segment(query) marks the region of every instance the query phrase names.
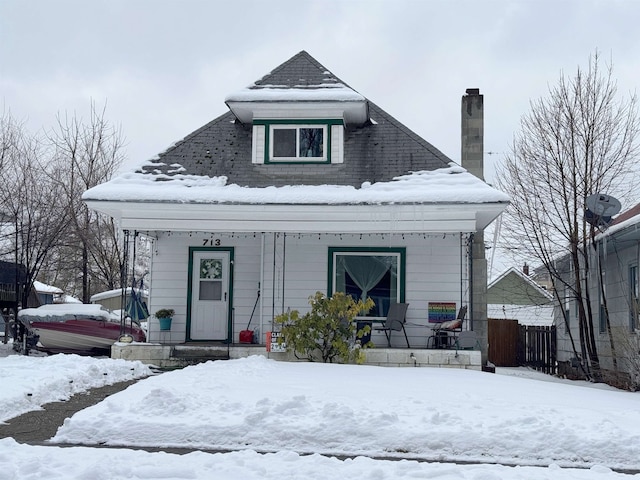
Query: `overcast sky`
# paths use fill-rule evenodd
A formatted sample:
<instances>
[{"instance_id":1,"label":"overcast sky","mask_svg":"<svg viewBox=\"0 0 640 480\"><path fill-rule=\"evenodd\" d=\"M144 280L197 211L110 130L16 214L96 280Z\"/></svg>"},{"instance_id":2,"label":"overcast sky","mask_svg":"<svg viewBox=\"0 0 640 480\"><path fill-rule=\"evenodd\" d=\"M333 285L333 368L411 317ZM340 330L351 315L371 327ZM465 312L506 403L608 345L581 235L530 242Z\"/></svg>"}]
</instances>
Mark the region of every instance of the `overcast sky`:
<instances>
[{"instance_id":1,"label":"overcast sky","mask_svg":"<svg viewBox=\"0 0 640 480\"><path fill-rule=\"evenodd\" d=\"M640 81L640 1L630 0L361 0L261 0L224 1L202 0L0 0L0 107L25 123L31 131L55 126L56 113L70 113L87 118L92 98L100 108L106 103L106 118L121 127L127 141L127 155L130 166L147 160L207 122L226 112L224 97L252 83L300 51L306 50L330 71L459 163L460 155L460 99L467 88L480 88L485 103L485 152L496 152L485 157L490 167L506 151L522 115L529 110L529 101L546 95L550 85L556 84L562 72L571 77L579 66L585 67L597 48L606 62L612 61L621 96L636 90Z\"/></svg>"}]
</instances>

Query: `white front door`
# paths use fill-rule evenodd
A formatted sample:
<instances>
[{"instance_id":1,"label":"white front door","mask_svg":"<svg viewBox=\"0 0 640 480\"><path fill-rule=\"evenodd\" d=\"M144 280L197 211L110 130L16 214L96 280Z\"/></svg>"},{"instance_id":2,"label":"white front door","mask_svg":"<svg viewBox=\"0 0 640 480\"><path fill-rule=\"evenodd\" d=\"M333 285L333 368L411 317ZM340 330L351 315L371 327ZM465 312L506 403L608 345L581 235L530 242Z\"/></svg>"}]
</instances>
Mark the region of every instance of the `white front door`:
<instances>
[{"instance_id":1,"label":"white front door","mask_svg":"<svg viewBox=\"0 0 640 480\"><path fill-rule=\"evenodd\" d=\"M190 340L211 340L222 341L228 339L228 332L229 306L230 252L210 249L192 250L191 263L191 281Z\"/></svg>"}]
</instances>

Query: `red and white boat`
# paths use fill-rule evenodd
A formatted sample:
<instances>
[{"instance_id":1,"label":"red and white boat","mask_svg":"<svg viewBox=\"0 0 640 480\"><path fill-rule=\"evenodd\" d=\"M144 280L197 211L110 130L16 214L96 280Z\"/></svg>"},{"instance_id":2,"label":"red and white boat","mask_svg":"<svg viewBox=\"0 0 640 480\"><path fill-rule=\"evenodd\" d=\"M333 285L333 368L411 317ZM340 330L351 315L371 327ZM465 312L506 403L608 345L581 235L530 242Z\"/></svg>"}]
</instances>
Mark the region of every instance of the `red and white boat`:
<instances>
[{"instance_id":1,"label":"red and white boat","mask_svg":"<svg viewBox=\"0 0 640 480\"><path fill-rule=\"evenodd\" d=\"M146 338L145 333L139 326L127 319L125 325L121 327L120 317L97 304L51 304L33 308L24 309L18 312L18 319L27 329L30 336L37 336L38 340L36 347L40 350L51 353L105 354L109 353L111 347L122 335L126 335L138 342L144 342Z\"/></svg>"}]
</instances>

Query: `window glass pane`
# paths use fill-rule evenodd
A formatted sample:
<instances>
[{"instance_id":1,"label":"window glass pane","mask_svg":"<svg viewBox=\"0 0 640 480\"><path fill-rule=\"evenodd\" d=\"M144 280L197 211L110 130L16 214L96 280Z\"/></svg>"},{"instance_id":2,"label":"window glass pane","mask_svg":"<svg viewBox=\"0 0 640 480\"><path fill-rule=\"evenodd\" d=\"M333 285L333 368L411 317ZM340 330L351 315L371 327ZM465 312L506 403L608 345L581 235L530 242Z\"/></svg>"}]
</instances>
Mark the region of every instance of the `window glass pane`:
<instances>
[{"instance_id":1,"label":"window glass pane","mask_svg":"<svg viewBox=\"0 0 640 480\"><path fill-rule=\"evenodd\" d=\"M565 319L566 324L568 327L570 320L570 293L568 285L566 288L565 286L564 297Z\"/></svg>"},{"instance_id":2,"label":"window glass pane","mask_svg":"<svg viewBox=\"0 0 640 480\"><path fill-rule=\"evenodd\" d=\"M278 128L273 128L273 137L272 141L273 145L273 153L274 157L296 157L296 129Z\"/></svg>"},{"instance_id":3,"label":"window glass pane","mask_svg":"<svg viewBox=\"0 0 640 480\"><path fill-rule=\"evenodd\" d=\"M222 259L200 259L200 279L222 279Z\"/></svg>"},{"instance_id":4,"label":"window glass pane","mask_svg":"<svg viewBox=\"0 0 640 480\"><path fill-rule=\"evenodd\" d=\"M300 138L300 146L299 157L323 157L323 128L300 128L299 132Z\"/></svg>"},{"instance_id":5,"label":"window glass pane","mask_svg":"<svg viewBox=\"0 0 640 480\"><path fill-rule=\"evenodd\" d=\"M630 316L629 327L632 332L636 327L636 321L638 314L638 269L637 265L633 265L629 267L629 289L630 297L629 301L630 305Z\"/></svg>"},{"instance_id":6,"label":"window glass pane","mask_svg":"<svg viewBox=\"0 0 640 480\"><path fill-rule=\"evenodd\" d=\"M220 301L222 298L222 281L201 281L199 285L199 300L207 300Z\"/></svg>"},{"instance_id":7,"label":"window glass pane","mask_svg":"<svg viewBox=\"0 0 640 480\"><path fill-rule=\"evenodd\" d=\"M370 298L375 302L375 307L365 316L374 317L386 317L390 304L398 302L399 285L398 270L398 255L371 255L347 254L336 254L336 277L335 281L336 291L345 292L356 300Z\"/></svg>"}]
</instances>

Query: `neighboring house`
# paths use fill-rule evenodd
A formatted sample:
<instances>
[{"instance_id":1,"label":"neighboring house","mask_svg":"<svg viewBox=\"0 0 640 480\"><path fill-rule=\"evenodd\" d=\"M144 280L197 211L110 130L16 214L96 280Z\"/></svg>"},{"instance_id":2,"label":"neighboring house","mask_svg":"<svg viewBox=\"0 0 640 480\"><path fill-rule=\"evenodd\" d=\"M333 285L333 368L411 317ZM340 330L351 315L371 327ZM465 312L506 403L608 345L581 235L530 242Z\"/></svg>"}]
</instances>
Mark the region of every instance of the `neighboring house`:
<instances>
[{"instance_id":1,"label":"neighboring house","mask_svg":"<svg viewBox=\"0 0 640 480\"><path fill-rule=\"evenodd\" d=\"M495 319L506 319L517 320L519 324L530 326L549 326L553 324L554 316L554 304L552 295L539 285L524 271L511 267L505 271L489 284L487 290L488 317Z\"/></svg>"},{"instance_id":2,"label":"neighboring house","mask_svg":"<svg viewBox=\"0 0 640 480\"><path fill-rule=\"evenodd\" d=\"M122 289L116 289L102 292L95 294L90 298L90 302L94 304L99 304L108 309L109 310L119 310L128 305L130 300L132 289L131 287L127 287L124 292ZM135 289L135 291L139 297L145 304L148 303L148 291L146 290ZM125 297L123 301L123 292Z\"/></svg>"},{"instance_id":3,"label":"neighboring house","mask_svg":"<svg viewBox=\"0 0 640 480\"><path fill-rule=\"evenodd\" d=\"M383 320L391 303L408 302L407 331L412 347L425 348L430 332L429 307L470 305L476 321L486 320L486 265L483 248L472 247L486 227L507 207L509 197L482 182L482 96L475 88L462 97L463 135L463 165L466 150L470 163L463 168L348 85L303 50L254 84L226 97L227 112L192 133L137 169L87 191L83 197L90 208L114 216L124 231L141 233L153 241L149 297L151 314L162 307L176 310L170 332L160 330L157 322L149 321L149 341L167 344L194 342L238 342L239 332L249 327L259 332L262 344L275 316L292 309L309 312L308 298L319 290L330 295L339 290L358 297L371 296L377 303L368 318ZM430 116L438 115L416 91L415 105ZM393 346L406 346L403 334L392 336ZM386 346L383 333L373 334L377 345ZM465 124L467 116L477 123Z\"/></svg>"},{"instance_id":4,"label":"neighboring house","mask_svg":"<svg viewBox=\"0 0 640 480\"><path fill-rule=\"evenodd\" d=\"M592 308L595 315L596 344L601 367L614 375L614 350L618 371L635 378L636 385L640 388L640 329L638 301L640 280L638 267L640 262L640 204L617 216L606 230L595 237L597 253L590 249L591 259L590 295ZM578 358L572 347L565 322L561 319L561 311L557 310L556 314L558 329L558 361L562 371L579 374L576 367L580 354L578 345ZM570 292L559 292L565 303L555 308L564 308L575 343L577 344L579 336L577 303L572 299ZM610 331L607 325L605 313L605 298L609 315ZM601 263L603 274L601 278L598 274L598 259ZM611 347L612 340L614 347L613 351Z\"/></svg>"},{"instance_id":5,"label":"neighboring house","mask_svg":"<svg viewBox=\"0 0 640 480\"><path fill-rule=\"evenodd\" d=\"M9 336L9 321L12 315L18 308L20 294L16 295L16 291L20 292L21 284L23 284L26 278L26 268L22 265L10 262L0 260L0 334L5 344Z\"/></svg>"},{"instance_id":6,"label":"neighboring house","mask_svg":"<svg viewBox=\"0 0 640 480\"><path fill-rule=\"evenodd\" d=\"M0 260L0 309L14 309L18 306L20 294L16 295L16 291L19 291L26 278L26 268L22 265L11 262Z\"/></svg>"},{"instance_id":7,"label":"neighboring house","mask_svg":"<svg viewBox=\"0 0 640 480\"><path fill-rule=\"evenodd\" d=\"M22 295L24 291L24 287L27 277L27 270L24 265L18 264L12 262L0 260L0 309L5 310L19 308L22 300ZM40 305L41 301L35 290L31 289L27 302L29 307L36 307ZM17 289L18 295L15 294Z\"/></svg>"},{"instance_id":8,"label":"neighboring house","mask_svg":"<svg viewBox=\"0 0 640 480\"><path fill-rule=\"evenodd\" d=\"M41 305L46 305L56 303L63 303L62 299L63 299L64 294L63 290L54 286L48 285L38 281L33 281L33 287L38 297L39 301Z\"/></svg>"}]
</instances>

